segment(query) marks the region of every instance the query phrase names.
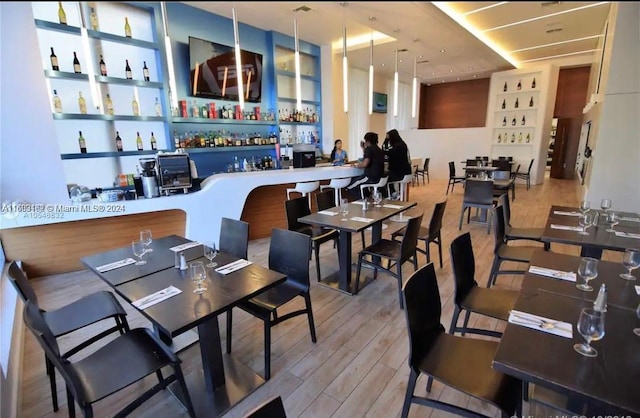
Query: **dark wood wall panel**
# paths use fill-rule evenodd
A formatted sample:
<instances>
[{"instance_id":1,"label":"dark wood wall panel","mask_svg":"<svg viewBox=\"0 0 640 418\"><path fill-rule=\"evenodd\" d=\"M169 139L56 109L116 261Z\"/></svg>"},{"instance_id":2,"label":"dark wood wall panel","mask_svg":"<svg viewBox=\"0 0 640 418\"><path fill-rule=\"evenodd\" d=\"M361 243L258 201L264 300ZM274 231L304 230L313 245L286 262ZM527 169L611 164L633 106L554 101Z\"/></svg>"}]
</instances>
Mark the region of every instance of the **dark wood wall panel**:
<instances>
[{"instance_id":1,"label":"dark wood wall panel","mask_svg":"<svg viewBox=\"0 0 640 418\"><path fill-rule=\"evenodd\" d=\"M419 128L424 129L458 128L481 127L485 126L490 84L490 78L449 83L435 84L429 86L421 84L420 99L420 107Z\"/></svg>"}]
</instances>

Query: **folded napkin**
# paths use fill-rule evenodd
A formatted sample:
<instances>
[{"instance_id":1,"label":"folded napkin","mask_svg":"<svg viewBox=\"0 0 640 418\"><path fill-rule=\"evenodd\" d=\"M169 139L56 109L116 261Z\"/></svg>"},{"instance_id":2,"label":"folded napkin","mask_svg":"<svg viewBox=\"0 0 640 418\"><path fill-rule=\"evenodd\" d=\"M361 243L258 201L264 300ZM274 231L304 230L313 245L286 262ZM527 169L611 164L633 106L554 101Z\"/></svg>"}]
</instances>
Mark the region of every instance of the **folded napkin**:
<instances>
[{"instance_id":1,"label":"folded napkin","mask_svg":"<svg viewBox=\"0 0 640 418\"><path fill-rule=\"evenodd\" d=\"M365 204L364 203L364 201L354 201L350 203L361 205Z\"/></svg>"},{"instance_id":2,"label":"folded napkin","mask_svg":"<svg viewBox=\"0 0 640 418\"><path fill-rule=\"evenodd\" d=\"M240 259L225 265L214 270L217 272L224 275L228 274L241 269L251 264L252 264L252 262L247 260L241 259Z\"/></svg>"},{"instance_id":3,"label":"folded napkin","mask_svg":"<svg viewBox=\"0 0 640 418\"><path fill-rule=\"evenodd\" d=\"M176 252L180 252L190 248L195 247L199 245L203 245L200 242L194 241L175 246L170 248L170 250Z\"/></svg>"},{"instance_id":4,"label":"folded napkin","mask_svg":"<svg viewBox=\"0 0 640 418\"><path fill-rule=\"evenodd\" d=\"M324 211L318 211L317 213L319 214L331 216L334 216L338 214L338 212L331 211L327 210L322 210Z\"/></svg>"},{"instance_id":5,"label":"folded napkin","mask_svg":"<svg viewBox=\"0 0 640 418\"><path fill-rule=\"evenodd\" d=\"M381 205L386 208L397 209L402 209L403 207L402 205L388 204Z\"/></svg>"},{"instance_id":6,"label":"folded napkin","mask_svg":"<svg viewBox=\"0 0 640 418\"><path fill-rule=\"evenodd\" d=\"M639 222L640 222L640 217L620 217L621 222L622 221Z\"/></svg>"},{"instance_id":7,"label":"folded napkin","mask_svg":"<svg viewBox=\"0 0 640 418\"><path fill-rule=\"evenodd\" d=\"M531 273L548 277L575 282L576 282L577 278L575 272L568 272L562 271L546 268L534 266L530 266L528 271Z\"/></svg>"},{"instance_id":8,"label":"folded napkin","mask_svg":"<svg viewBox=\"0 0 640 418\"><path fill-rule=\"evenodd\" d=\"M558 321L524 312L512 310L509 317L508 322L530 328L536 330L549 333L566 338L573 338L573 325L570 323Z\"/></svg>"},{"instance_id":9,"label":"folded napkin","mask_svg":"<svg viewBox=\"0 0 640 418\"><path fill-rule=\"evenodd\" d=\"M551 229L555 229L573 231L578 231L578 232L583 230L583 228L578 226L570 226L564 225L552 224L550 225Z\"/></svg>"},{"instance_id":10,"label":"folded napkin","mask_svg":"<svg viewBox=\"0 0 640 418\"><path fill-rule=\"evenodd\" d=\"M577 212L573 211L572 212L564 211L556 211L558 210L554 211L554 214L559 215L570 216L574 216L578 217L582 216L581 212Z\"/></svg>"},{"instance_id":11,"label":"folded napkin","mask_svg":"<svg viewBox=\"0 0 640 418\"><path fill-rule=\"evenodd\" d=\"M166 288L132 302L134 306L141 310L145 309L156 304L181 293L181 290L173 286L170 286Z\"/></svg>"},{"instance_id":12,"label":"folded napkin","mask_svg":"<svg viewBox=\"0 0 640 418\"><path fill-rule=\"evenodd\" d=\"M631 238L640 239L640 233L634 233L619 231L615 231L615 235L619 237Z\"/></svg>"},{"instance_id":13,"label":"folded napkin","mask_svg":"<svg viewBox=\"0 0 640 418\"><path fill-rule=\"evenodd\" d=\"M122 267L128 265L132 264L136 262L137 261L132 258L129 258L125 259L114 262L104 265L97 267L96 270L102 273Z\"/></svg>"},{"instance_id":14,"label":"folded napkin","mask_svg":"<svg viewBox=\"0 0 640 418\"><path fill-rule=\"evenodd\" d=\"M371 218L359 217L353 217L349 219L353 221L364 222L368 223L373 221L375 220Z\"/></svg>"},{"instance_id":15,"label":"folded napkin","mask_svg":"<svg viewBox=\"0 0 640 418\"><path fill-rule=\"evenodd\" d=\"M635 289L638 295L640 295L640 287L639 285L635 285Z\"/></svg>"}]
</instances>

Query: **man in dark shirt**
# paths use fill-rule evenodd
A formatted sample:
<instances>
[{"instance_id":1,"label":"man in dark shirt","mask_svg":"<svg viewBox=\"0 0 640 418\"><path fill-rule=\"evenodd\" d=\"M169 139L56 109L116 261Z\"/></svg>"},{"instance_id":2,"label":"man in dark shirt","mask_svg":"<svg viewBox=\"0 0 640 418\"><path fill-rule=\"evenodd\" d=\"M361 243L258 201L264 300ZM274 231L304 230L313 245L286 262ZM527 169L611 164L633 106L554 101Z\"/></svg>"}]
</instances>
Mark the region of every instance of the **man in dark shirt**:
<instances>
[{"instance_id":1,"label":"man in dark shirt","mask_svg":"<svg viewBox=\"0 0 640 418\"><path fill-rule=\"evenodd\" d=\"M378 134L373 132L369 132L364 135L364 140L361 144L363 148L363 158L361 162L352 162L351 164L360 168L364 168L363 174L353 178L349 186L345 187L352 201L360 198L360 185L365 184L377 184L384 175L384 153L378 145ZM367 191L365 197L370 193Z\"/></svg>"},{"instance_id":2,"label":"man in dark shirt","mask_svg":"<svg viewBox=\"0 0 640 418\"><path fill-rule=\"evenodd\" d=\"M384 148L384 152L388 158L389 183L402 180L404 176L412 173L411 160L407 145L403 140L396 129L392 129L387 133L384 144L388 144ZM396 191L393 185L390 185L391 193L396 195Z\"/></svg>"}]
</instances>

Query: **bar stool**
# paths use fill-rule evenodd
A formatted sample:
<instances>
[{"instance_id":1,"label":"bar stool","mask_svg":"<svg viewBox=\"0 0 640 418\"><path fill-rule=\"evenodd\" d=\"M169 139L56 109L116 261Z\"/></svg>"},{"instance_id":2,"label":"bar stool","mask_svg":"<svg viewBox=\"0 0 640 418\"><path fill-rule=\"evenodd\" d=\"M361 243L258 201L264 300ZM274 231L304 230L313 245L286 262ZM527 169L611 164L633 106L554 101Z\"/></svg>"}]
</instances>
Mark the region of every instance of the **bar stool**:
<instances>
[{"instance_id":1,"label":"bar stool","mask_svg":"<svg viewBox=\"0 0 640 418\"><path fill-rule=\"evenodd\" d=\"M287 188L286 192L287 194L287 200L290 200L290 193L294 192L299 193L303 196L308 196L309 202L309 207L311 207L311 197L310 193L316 190L318 190L319 186L319 181L315 181L311 182L297 182L295 188Z\"/></svg>"},{"instance_id":2,"label":"bar stool","mask_svg":"<svg viewBox=\"0 0 640 418\"><path fill-rule=\"evenodd\" d=\"M336 206L339 206L342 198L341 190L349 185L351 181L351 178L333 178L328 185L321 185L320 188L321 193L324 189L331 188L335 190L335 199L334 201Z\"/></svg>"},{"instance_id":3,"label":"bar stool","mask_svg":"<svg viewBox=\"0 0 640 418\"><path fill-rule=\"evenodd\" d=\"M395 181L387 183L387 189L389 198L391 198L391 192L390 185L392 184L396 185L399 190L399 201L406 201L408 196L407 197L407 192L408 184L413 182L413 174L408 174L404 176L402 180Z\"/></svg>"},{"instance_id":4,"label":"bar stool","mask_svg":"<svg viewBox=\"0 0 640 418\"><path fill-rule=\"evenodd\" d=\"M387 186L388 178L388 176L384 176L386 177L382 177L378 183L371 183L363 184L360 186L361 192L361 198L363 199L365 198L364 194L364 190L368 188L373 188L371 189L379 188L383 188Z\"/></svg>"}]
</instances>

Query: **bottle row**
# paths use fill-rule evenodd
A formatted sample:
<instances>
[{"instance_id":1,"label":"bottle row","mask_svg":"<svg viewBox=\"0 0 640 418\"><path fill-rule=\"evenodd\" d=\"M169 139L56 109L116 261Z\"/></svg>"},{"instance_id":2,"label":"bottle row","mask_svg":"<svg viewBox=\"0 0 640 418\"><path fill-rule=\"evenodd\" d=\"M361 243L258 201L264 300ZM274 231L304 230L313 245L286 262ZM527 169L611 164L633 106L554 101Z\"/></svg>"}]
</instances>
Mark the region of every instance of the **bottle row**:
<instances>
[{"instance_id":1,"label":"bottle row","mask_svg":"<svg viewBox=\"0 0 640 418\"><path fill-rule=\"evenodd\" d=\"M505 132L498 133L498 134L496 141L497 144L507 144L511 143L512 144L516 143L521 144L525 143L528 144L531 142L531 133L528 132L524 135L522 131L517 134L514 132L509 133Z\"/></svg>"},{"instance_id":2,"label":"bottle row","mask_svg":"<svg viewBox=\"0 0 640 418\"><path fill-rule=\"evenodd\" d=\"M234 172L244 172L257 171L277 168L277 161L274 161L272 156L268 155L266 156L257 158L253 156L248 160L245 157L241 162L236 155L234 157L233 164L229 164L227 167L227 172L231 173Z\"/></svg>"},{"instance_id":3,"label":"bottle row","mask_svg":"<svg viewBox=\"0 0 640 418\"><path fill-rule=\"evenodd\" d=\"M503 118L501 122L501 127L514 126L527 126L527 120L526 115L522 115L521 119L518 114L510 118L510 121L505 115Z\"/></svg>"},{"instance_id":4,"label":"bottle row","mask_svg":"<svg viewBox=\"0 0 640 418\"><path fill-rule=\"evenodd\" d=\"M174 145L176 149L181 148L203 148L226 147L236 147L262 145L274 145L278 143L278 138L276 133L272 132L267 136L262 136L262 134L257 132L251 134L245 133L231 133L223 131L211 131L207 132L201 131L196 132L191 131L180 133L174 130Z\"/></svg>"},{"instance_id":5,"label":"bottle row","mask_svg":"<svg viewBox=\"0 0 640 418\"><path fill-rule=\"evenodd\" d=\"M318 123L320 122L318 113L314 110L308 108L308 107L303 110L298 111L298 110L283 109L279 109L278 114L278 120L281 122L293 122L314 123Z\"/></svg>"},{"instance_id":6,"label":"bottle row","mask_svg":"<svg viewBox=\"0 0 640 418\"><path fill-rule=\"evenodd\" d=\"M80 153L88 153L88 143L87 139L83 136L82 131L79 131L78 146L79 144ZM123 152L123 141L120 136L119 131L116 131L115 143L117 152ZM144 151L145 147L144 142L139 132L136 132L136 143L137 151ZM152 131L149 140L149 149L153 150L157 150L157 141Z\"/></svg>"},{"instance_id":7,"label":"bottle row","mask_svg":"<svg viewBox=\"0 0 640 418\"><path fill-rule=\"evenodd\" d=\"M520 108L520 102L518 97L517 96L513 102L513 106L510 106L510 103L507 103L506 99L503 99L501 106L501 110L507 110L516 109ZM533 108L535 104L533 96L531 96L528 105L529 108Z\"/></svg>"},{"instance_id":8,"label":"bottle row","mask_svg":"<svg viewBox=\"0 0 640 418\"><path fill-rule=\"evenodd\" d=\"M280 138L282 144L314 144L320 141L317 131L312 131L292 133L289 129L284 129L280 128Z\"/></svg>"},{"instance_id":9,"label":"bottle row","mask_svg":"<svg viewBox=\"0 0 640 418\"><path fill-rule=\"evenodd\" d=\"M99 25L97 12L95 7L90 7L89 19L92 30L97 31L99 30ZM62 4L59 0L58 15L59 23L63 25L68 25L67 20L66 13ZM132 31L131 26L129 22L128 17L124 17L124 36L128 38L132 38Z\"/></svg>"},{"instance_id":10,"label":"bottle row","mask_svg":"<svg viewBox=\"0 0 640 418\"><path fill-rule=\"evenodd\" d=\"M275 121L275 113L273 109L270 109L269 112L261 112L260 106L255 106L253 111L242 110L239 105L224 105L220 108L217 108L216 102L211 102L200 105L194 99L189 105L186 100L179 100L179 111L176 107L171 115L175 117L190 118L218 119L252 120Z\"/></svg>"},{"instance_id":11,"label":"bottle row","mask_svg":"<svg viewBox=\"0 0 640 418\"><path fill-rule=\"evenodd\" d=\"M54 112L57 113L64 113L62 101L55 88L52 97ZM105 115L115 115L115 110L113 105L113 101L107 92L104 102ZM78 108L78 112L81 114L87 114L87 103L81 91L77 100ZM141 116L140 107L138 100L134 94L131 104L132 104L132 111L134 116ZM162 116L162 108L158 98L156 96L154 105L155 111L155 116ZM66 112L70 114L74 112Z\"/></svg>"},{"instance_id":12,"label":"bottle row","mask_svg":"<svg viewBox=\"0 0 640 418\"><path fill-rule=\"evenodd\" d=\"M60 71L59 59L55 53L54 48L50 47L51 52L50 59L51 67L53 71ZM74 73L78 74L82 74L82 67L75 51L73 51L73 61L72 59ZM103 56L102 54L98 63L101 76L108 76L107 66ZM125 75L126 79L133 80L133 72L128 59L125 59ZM143 61L142 71L143 81L150 81L150 72L148 67L146 61Z\"/></svg>"},{"instance_id":13,"label":"bottle row","mask_svg":"<svg viewBox=\"0 0 640 418\"><path fill-rule=\"evenodd\" d=\"M522 81L520 78L515 88L516 91L521 91L523 87ZM533 90L536 89L536 80L534 76L531 82L531 88L529 89ZM504 84L503 88L503 92L509 92L509 86L507 81L505 81Z\"/></svg>"}]
</instances>

